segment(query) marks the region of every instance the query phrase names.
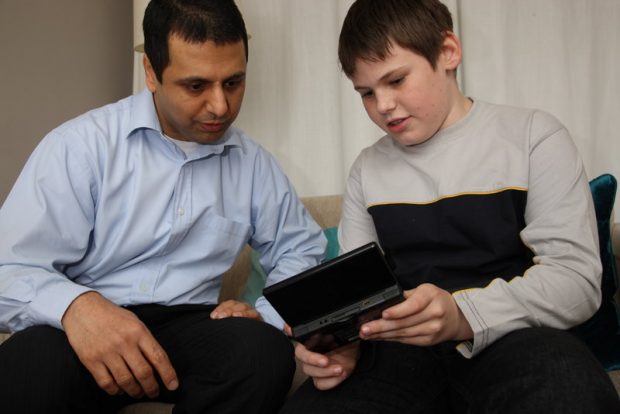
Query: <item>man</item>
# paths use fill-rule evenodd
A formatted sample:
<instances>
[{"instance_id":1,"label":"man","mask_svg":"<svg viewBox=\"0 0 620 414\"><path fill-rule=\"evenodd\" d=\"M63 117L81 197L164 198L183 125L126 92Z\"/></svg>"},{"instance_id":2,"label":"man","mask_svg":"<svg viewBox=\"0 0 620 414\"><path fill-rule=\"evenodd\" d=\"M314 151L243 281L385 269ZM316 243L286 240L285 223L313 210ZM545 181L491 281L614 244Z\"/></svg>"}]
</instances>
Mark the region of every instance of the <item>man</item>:
<instances>
[{"instance_id":1,"label":"man","mask_svg":"<svg viewBox=\"0 0 620 414\"><path fill-rule=\"evenodd\" d=\"M276 411L289 387L294 367L290 342L279 330L284 322L262 297L254 309L234 300L217 305L221 277L247 242L260 252L272 284L319 262L325 249L324 237L296 196L294 190L269 153L232 126L243 101L248 50L243 18L232 0L153 0L146 9L144 23L147 91L77 117L51 132L33 153L0 212L0 328L17 332L0 347L0 398L8 413L80 413L111 412L137 399L155 399L175 403L174 412L267 413Z\"/></svg>"},{"instance_id":2,"label":"man","mask_svg":"<svg viewBox=\"0 0 620 414\"><path fill-rule=\"evenodd\" d=\"M586 346L566 330L588 319L599 307L601 268L593 203L583 165L566 129L552 116L541 111L497 105L463 96L455 77L462 53L460 41L453 31L450 12L439 0L357 0L348 11L339 39L339 57L343 70L359 93L367 115L387 134L362 152L352 166L346 188L339 231L340 248L345 252L371 241L381 243L405 292L405 301L384 311L381 318L360 326L361 341L323 355L296 345L296 354L311 379L287 402L283 413L305 413L603 413L620 412L619 400L608 377Z\"/></svg>"}]
</instances>

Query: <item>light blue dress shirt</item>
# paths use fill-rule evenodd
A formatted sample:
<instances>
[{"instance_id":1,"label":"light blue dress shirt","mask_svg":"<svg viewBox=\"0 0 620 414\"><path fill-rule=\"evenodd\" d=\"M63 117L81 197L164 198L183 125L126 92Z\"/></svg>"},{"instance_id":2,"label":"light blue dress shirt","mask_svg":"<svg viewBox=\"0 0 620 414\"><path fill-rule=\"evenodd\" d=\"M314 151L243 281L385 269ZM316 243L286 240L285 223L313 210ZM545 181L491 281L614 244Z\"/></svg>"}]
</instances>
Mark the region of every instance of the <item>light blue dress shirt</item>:
<instances>
[{"instance_id":1,"label":"light blue dress shirt","mask_svg":"<svg viewBox=\"0 0 620 414\"><path fill-rule=\"evenodd\" d=\"M232 127L217 144L200 146L186 156L176 145L163 136L150 92L146 91L87 113L58 127L45 137L33 153L0 211L0 330L18 331L32 325L46 324L62 329L61 318L72 301L86 291L95 290L118 305L153 303L169 305L182 304L216 304L224 272L229 268L247 242L258 251L269 275L268 285L282 280L318 263L322 259L326 244L322 231L302 205L290 183L271 155L239 130ZM280 328L284 323L264 298L260 298L255 306L266 321Z\"/></svg>"}]
</instances>

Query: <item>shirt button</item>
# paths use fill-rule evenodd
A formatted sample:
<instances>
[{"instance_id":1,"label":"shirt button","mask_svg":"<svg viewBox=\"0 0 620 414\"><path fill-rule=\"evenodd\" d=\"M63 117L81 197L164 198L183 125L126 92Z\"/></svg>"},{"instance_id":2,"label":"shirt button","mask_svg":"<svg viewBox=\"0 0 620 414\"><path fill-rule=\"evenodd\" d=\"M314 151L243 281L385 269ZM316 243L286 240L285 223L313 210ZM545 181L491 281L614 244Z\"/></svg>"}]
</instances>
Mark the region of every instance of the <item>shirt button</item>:
<instances>
[{"instance_id":1,"label":"shirt button","mask_svg":"<svg viewBox=\"0 0 620 414\"><path fill-rule=\"evenodd\" d=\"M178 215L182 216L186 213L185 212L184 208L180 208L177 210L178 214Z\"/></svg>"}]
</instances>

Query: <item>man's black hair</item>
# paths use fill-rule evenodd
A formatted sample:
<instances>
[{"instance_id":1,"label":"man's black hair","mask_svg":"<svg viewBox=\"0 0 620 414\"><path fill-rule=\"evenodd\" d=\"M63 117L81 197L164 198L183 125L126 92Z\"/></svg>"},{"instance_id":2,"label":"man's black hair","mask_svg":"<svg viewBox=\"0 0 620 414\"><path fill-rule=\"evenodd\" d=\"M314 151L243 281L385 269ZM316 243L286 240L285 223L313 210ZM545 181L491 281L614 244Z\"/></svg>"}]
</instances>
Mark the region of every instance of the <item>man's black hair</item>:
<instances>
[{"instance_id":1,"label":"man's black hair","mask_svg":"<svg viewBox=\"0 0 620 414\"><path fill-rule=\"evenodd\" d=\"M162 83L162 73L169 63L169 47L168 40L174 34L189 43L203 43L207 41L212 41L219 45L238 42L242 40L245 46L246 62L248 58L248 43L247 34L243 17L233 0L151 0L146 9L143 22L144 40L144 49L156 76L159 82Z\"/></svg>"}]
</instances>

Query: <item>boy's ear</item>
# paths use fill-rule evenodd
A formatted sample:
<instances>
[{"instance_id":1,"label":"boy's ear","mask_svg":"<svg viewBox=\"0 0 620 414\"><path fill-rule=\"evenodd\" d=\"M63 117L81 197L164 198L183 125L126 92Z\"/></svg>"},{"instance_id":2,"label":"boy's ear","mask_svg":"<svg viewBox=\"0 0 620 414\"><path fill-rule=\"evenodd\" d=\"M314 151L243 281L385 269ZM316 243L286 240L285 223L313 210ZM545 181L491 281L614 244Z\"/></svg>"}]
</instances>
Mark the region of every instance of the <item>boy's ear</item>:
<instances>
[{"instance_id":1,"label":"boy's ear","mask_svg":"<svg viewBox=\"0 0 620 414\"><path fill-rule=\"evenodd\" d=\"M145 72L145 82L148 89L153 93L155 93L158 82L156 75L148 57L144 54L143 60L143 64Z\"/></svg>"},{"instance_id":2,"label":"boy's ear","mask_svg":"<svg viewBox=\"0 0 620 414\"><path fill-rule=\"evenodd\" d=\"M447 31L445 35L441 51L440 58L443 64L443 68L446 70L456 70L461 62L462 58L462 51L461 44L459 39L453 32Z\"/></svg>"}]
</instances>

